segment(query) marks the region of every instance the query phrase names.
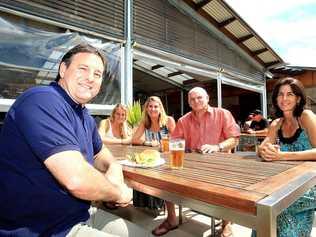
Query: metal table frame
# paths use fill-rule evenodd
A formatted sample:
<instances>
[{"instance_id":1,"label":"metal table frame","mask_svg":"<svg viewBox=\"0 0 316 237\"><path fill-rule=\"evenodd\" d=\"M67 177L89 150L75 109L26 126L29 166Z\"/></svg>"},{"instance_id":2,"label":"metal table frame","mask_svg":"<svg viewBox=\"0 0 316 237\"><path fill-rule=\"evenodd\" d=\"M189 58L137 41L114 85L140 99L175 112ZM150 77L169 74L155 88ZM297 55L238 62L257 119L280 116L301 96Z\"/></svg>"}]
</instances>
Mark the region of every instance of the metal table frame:
<instances>
[{"instance_id":1,"label":"metal table frame","mask_svg":"<svg viewBox=\"0 0 316 237\"><path fill-rule=\"evenodd\" d=\"M214 217L226 219L244 226L254 229L256 229L258 237L277 237L276 228L276 221L277 217L280 213L294 202L308 190L316 184L316 172L309 172L294 180L291 185L283 188L263 199L257 203L257 215L253 215L234 210L233 209L214 205L178 195L178 194L151 187L147 185L137 183L131 180L127 180L127 182L130 186L139 191L154 195L165 200L170 201L179 205L185 206L202 213Z\"/></svg>"}]
</instances>

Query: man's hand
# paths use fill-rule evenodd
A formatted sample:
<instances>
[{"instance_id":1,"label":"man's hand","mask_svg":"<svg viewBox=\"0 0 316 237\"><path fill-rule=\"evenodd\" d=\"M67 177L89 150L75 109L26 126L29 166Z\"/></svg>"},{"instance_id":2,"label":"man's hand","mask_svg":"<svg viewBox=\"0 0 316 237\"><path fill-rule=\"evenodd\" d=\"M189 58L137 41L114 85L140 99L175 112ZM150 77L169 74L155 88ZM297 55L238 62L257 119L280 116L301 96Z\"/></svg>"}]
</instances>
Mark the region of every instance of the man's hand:
<instances>
[{"instance_id":1,"label":"man's hand","mask_svg":"<svg viewBox=\"0 0 316 237\"><path fill-rule=\"evenodd\" d=\"M105 206L110 209L114 209L118 207L125 207L131 203L132 197L132 193L133 193L132 189L127 186L125 184L120 187L119 187L121 194L120 198L115 202L104 202L106 203Z\"/></svg>"},{"instance_id":2,"label":"man's hand","mask_svg":"<svg viewBox=\"0 0 316 237\"><path fill-rule=\"evenodd\" d=\"M121 195L120 197L115 203L116 206L122 206L122 207L127 205L131 202L132 198L132 189L129 188L124 182L124 178L121 165L115 162L113 162L109 167L109 168L105 174L105 175L109 181L119 189L121 193Z\"/></svg>"},{"instance_id":3,"label":"man's hand","mask_svg":"<svg viewBox=\"0 0 316 237\"><path fill-rule=\"evenodd\" d=\"M217 145L213 145L205 144L201 146L201 150L202 154L210 153L219 152L219 146Z\"/></svg>"},{"instance_id":4,"label":"man's hand","mask_svg":"<svg viewBox=\"0 0 316 237\"><path fill-rule=\"evenodd\" d=\"M125 184L124 184L119 187L121 191L121 198L117 201L115 205L117 206L124 207L128 205L132 200L133 196L133 192L131 188L130 188Z\"/></svg>"}]
</instances>

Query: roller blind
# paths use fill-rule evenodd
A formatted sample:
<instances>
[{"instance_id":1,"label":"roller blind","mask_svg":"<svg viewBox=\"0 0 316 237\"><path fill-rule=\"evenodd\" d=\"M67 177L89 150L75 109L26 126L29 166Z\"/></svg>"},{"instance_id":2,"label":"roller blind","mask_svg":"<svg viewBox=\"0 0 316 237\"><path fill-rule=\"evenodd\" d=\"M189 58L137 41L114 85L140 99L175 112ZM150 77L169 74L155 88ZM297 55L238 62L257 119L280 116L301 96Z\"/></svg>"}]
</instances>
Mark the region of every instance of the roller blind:
<instances>
[{"instance_id":1,"label":"roller blind","mask_svg":"<svg viewBox=\"0 0 316 237\"><path fill-rule=\"evenodd\" d=\"M46 0L0 0L0 6L10 9L15 10L33 15L65 24L106 35L120 39L123 39L124 35L124 0Z\"/></svg>"}]
</instances>

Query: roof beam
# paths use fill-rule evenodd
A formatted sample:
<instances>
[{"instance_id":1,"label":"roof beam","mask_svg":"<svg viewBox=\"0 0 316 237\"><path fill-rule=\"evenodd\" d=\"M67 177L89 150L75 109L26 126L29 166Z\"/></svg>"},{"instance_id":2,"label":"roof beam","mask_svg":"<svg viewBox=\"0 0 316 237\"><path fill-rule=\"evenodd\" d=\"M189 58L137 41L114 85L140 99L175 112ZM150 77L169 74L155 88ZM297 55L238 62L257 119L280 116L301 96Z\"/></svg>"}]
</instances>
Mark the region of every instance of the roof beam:
<instances>
[{"instance_id":1,"label":"roof beam","mask_svg":"<svg viewBox=\"0 0 316 237\"><path fill-rule=\"evenodd\" d=\"M245 38L238 38L231 32L225 27L220 28L218 21L202 8L198 9L196 9L197 4L193 3L195 2L191 0L181 0L184 2L191 8L196 10L198 14L206 20L220 32L224 34L227 38L231 40L236 44L252 59L253 59L258 62L261 66L266 67L265 61L256 55L254 55L250 49L244 44L242 43ZM247 34L252 34L252 37L254 37L258 39L263 45L267 45L266 44L260 37L256 35L256 33L252 31L246 23L241 20L240 19L241 24L247 29L249 33ZM283 62L281 58L276 54L275 55L274 51L267 46L267 47L272 54L276 59L274 63L271 65L276 65L277 63L281 63ZM233 12L225 2L226 1L220 1L223 6L227 9L232 12L232 16L236 17L236 21L237 19L239 22L239 17ZM248 39L252 38L251 37L247 35Z\"/></svg>"},{"instance_id":2,"label":"roof beam","mask_svg":"<svg viewBox=\"0 0 316 237\"><path fill-rule=\"evenodd\" d=\"M188 90L186 89L185 89L183 85L171 79L169 79L160 75L161 74L155 73L155 72L142 67L138 65L134 65L134 68L146 73L150 75L163 81L173 85L177 87L185 90L186 91Z\"/></svg>"},{"instance_id":3,"label":"roof beam","mask_svg":"<svg viewBox=\"0 0 316 237\"><path fill-rule=\"evenodd\" d=\"M246 35L242 37L238 38L237 43L239 44L244 42L254 37L254 35L253 34L250 34Z\"/></svg>"},{"instance_id":4,"label":"roof beam","mask_svg":"<svg viewBox=\"0 0 316 237\"><path fill-rule=\"evenodd\" d=\"M251 52L255 55L258 55L262 53L266 52L269 50L267 48L264 48L254 51Z\"/></svg>"},{"instance_id":5,"label":"roof beam","mask_svg":"<svg viewBox=\"0 0 316 237\"><path fill-rule=\"evenodd\" d=\"M195 5L195 9L198 10L206 5L213 0L203 0L201 1Z\"/></svg>"},{"instance_id":6,"label":"roof beam","mask_svg":"<svg viewBox=\"0 0 316 237\"><path fill-rule=\"evenodd\" d=\"M253 58L262 65L265 65L263 61L258 57L256 55L252 55L250 49L246 47L246 46L242 44L238 44L238 38L235 36L225 28L221 28L217 25L219 24L212 16L202 9L198 9L197 11L199 15L200 15L206 19L208 21L228 38L232 40L234 42L251 57ZM196 5L193 1L189 0L183 0L184 2L194 9Z\"/></svg>"},{"instance_id":7,"label":"roof beam","mask_svg":"<svg viewBox=\"0 0 316 237\"><path fill-rule=\"evenodd\" d=\"M276 64L279 64L281 62L279 61L271 61L273 62L265 63L265 67L267 67L267 68Z\"/></svg>"},{"instance_id":8,"label":"roof beam","mask_svg":"<svg viewBox=\"0 0 316 237\"><path fill-rule=\"evenodd\" d=\"M153 66L152 65L151 70L155 70L163 67L165 66L161 65L158 64Z\"/></svg>"},{"instance_id":9,"label":"roof beam","mask_svg":"<svg viewBox=\"0 0 316 237\"><path fill-rule=\"evenodd\" d=\"M229 18L219 23L218 22L218 27L222 28L230 24L236 20L237 20L236 17L233 17Z\"/></svg>"},{"instance_id":10,"label":"roof beam","mask_svg":"<svg viewBox=\"0 0 316 237\"><path fill-rule=\"evenodd\" d=\"M188 85L196 83L200 82L199 81L195 79L190 79L183 81L183 85Z\"/></svg>"},{"instance_id":11,"label":"roof beam","mask_svg":"<svg viewBox=\"0 0 316 237\"><path fill-rule=\"evenodd\" d=\"M178 71L174 72L173 72L167 75L168 78L179 75L184 74L182 72Z\"/></svg>"}]
</instances>

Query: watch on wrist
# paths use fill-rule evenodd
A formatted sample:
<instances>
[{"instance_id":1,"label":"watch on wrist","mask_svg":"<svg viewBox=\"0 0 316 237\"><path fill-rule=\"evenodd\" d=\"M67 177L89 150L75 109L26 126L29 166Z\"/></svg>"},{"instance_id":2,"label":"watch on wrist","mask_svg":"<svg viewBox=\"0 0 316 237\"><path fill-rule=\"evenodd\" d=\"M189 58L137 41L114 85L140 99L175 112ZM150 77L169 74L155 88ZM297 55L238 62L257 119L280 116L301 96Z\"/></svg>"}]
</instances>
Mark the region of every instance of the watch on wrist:
<instances>
[{"instance_id":1,"label":"watch on wrist","mask_svg":"<svg viewBox=\"0 0 316 237\"><path fill-rule=\"evenodd\" d=\"M218 144L219 152L223 152L224 151L224 147L223 144L220 143Z\"/></svg>"}]
</instances>

